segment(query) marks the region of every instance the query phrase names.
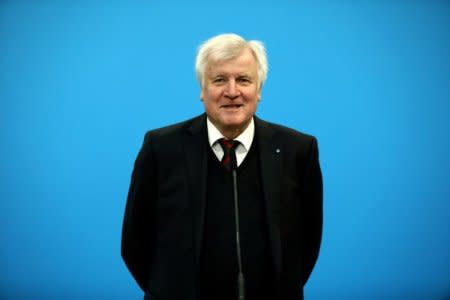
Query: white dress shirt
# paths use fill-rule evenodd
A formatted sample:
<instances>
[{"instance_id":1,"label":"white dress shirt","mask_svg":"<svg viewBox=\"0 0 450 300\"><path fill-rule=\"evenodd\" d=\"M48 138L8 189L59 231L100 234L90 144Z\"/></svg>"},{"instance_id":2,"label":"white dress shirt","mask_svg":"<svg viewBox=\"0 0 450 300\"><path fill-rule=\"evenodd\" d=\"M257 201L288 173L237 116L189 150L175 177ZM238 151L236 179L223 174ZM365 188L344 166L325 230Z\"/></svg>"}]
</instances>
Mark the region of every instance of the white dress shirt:
<instances>
[{"instance_id":1,"label":"white dress shirt","mask_svg":"<svg viewBox=\"0 0 450 300\"><path fill-rule=\"evenodd\" d=\"M253 117L250 123L244 131L237 137L233 140L239 141L240 143L235 150L236 155L237 165L238 167L242 163L246 156L251 146L254 136L255 127ZM207 127L209 143L214 153L220 162L224 154L224 152L218 140L222 138L227 139L223 135L207 117Z\"/></svg>"}]
</instances>

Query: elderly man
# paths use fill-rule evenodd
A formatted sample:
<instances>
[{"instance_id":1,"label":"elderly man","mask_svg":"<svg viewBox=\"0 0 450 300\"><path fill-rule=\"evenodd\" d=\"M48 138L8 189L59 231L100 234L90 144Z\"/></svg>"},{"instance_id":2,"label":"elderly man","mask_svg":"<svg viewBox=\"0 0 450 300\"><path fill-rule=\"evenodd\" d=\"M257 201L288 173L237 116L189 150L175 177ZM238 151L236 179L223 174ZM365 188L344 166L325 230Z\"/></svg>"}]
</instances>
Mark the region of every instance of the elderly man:
<instances>
[{"instance_id":1,"label":"elderly man","mask_svg":"<svg viewBox=\"0 0 450 300\"><path fill-rule=\"evenodd\" d=\"M177 124L147 132L134 166L127 202L122 232L122 256L129 270L145 294L145 299L159 299L164 300L193 299L303 299L303 287L311 274L319 253L322 229L322 179L316 138L288 128L261 120L255 116L267 70L266 54L262 42L248 41L235 34L224 34L213 37L200 46L196 60L196 68L205 114Z\"/></svg>"}]
</instances>

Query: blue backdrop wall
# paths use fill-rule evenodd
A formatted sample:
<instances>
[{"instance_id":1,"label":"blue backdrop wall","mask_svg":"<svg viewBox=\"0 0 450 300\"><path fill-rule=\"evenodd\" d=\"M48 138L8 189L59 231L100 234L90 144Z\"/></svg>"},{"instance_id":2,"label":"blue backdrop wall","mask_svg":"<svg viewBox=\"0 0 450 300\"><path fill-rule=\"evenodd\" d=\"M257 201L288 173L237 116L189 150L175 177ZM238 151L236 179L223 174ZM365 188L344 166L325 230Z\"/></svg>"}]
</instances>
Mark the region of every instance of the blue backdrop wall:
<instances>
[{"instance_id":1,"label":"blue backdrop wall","mask_svg":"<svg viewBox=\"0 0 450 300\"><path fill-rule=\"evenodd\" d=\"M1 1L0 10L0 299L140 299L142 295L120 258L121 225L132 166L146 130L159 127L197 115L203 111L193 67L196 48L202 41L218 33L235 32L247 38L263 40L267 46L270 68L258 116L315 135L319 141L324 181L324 234L322 251L316 268L305 290L307 299L450 299L450 194L449 190L450 152L450 5L448 1L334 1L313 2L277 1L186 2L154 1L130 3L45 1L41 3Z\"/></svg>"}]
</instances>

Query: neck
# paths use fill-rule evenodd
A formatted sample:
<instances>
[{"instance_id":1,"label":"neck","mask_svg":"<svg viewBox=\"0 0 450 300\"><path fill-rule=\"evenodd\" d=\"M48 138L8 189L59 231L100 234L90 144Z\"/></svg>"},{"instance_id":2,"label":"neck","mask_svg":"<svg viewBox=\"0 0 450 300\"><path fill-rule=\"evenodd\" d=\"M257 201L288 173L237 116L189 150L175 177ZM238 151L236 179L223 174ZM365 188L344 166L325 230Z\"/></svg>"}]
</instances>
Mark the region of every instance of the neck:
<instances>
[{"instance_id":1,"label":"neck","mask_svg":"<svg viewBox=\"0 0 450 300\"><path fill-rule=\"evenodd\" d=\"M236 126L230 127L218 127L219 130L226 138L231 140L234 139L244 132L250 123L250 121L249 121L241 126L235 127Z\"/></svg>"},{"instance_id":2,"label":"neck","mask_svg":"<svg viewBox=\"0 0 450 300\"><path fill-rule=\"evenodd\" d=\"M227 139L232 140L239 136L243 131L244 130L230 131L222 131L221 129L221 132Z\"/></svg>"}]
</instances>

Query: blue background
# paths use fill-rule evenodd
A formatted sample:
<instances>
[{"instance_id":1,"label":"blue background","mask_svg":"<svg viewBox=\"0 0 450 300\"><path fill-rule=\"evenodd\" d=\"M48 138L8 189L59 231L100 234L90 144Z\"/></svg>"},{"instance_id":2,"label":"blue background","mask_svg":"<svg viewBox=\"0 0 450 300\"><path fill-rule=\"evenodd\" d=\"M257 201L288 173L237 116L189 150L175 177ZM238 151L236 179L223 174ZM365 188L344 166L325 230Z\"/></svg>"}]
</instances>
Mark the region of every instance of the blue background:
<instances>
[{"instance_id":1,"label":"blue background","mask_svg":"<svg viewBox=\"0 0 450 300\"><path fill-rule=\"evenodd\" d=\"M260 117L310 133L318 137L324 178L324 235L321 256L305 291L307 299L450 299L450 194L449 190L450 152L450 3L446 1L336 1L308 2L282 1L170 2L154 1L129 3L111 2L1 1L0 9L0 299L140 299L142 294L120 258L121 225L132 167L146 130L189 118L203 111L193 67L196 47L212 35L233 31L249 39L261 39L267 46L270 69L258 113Z\"/></svg>"}]
</instances>

